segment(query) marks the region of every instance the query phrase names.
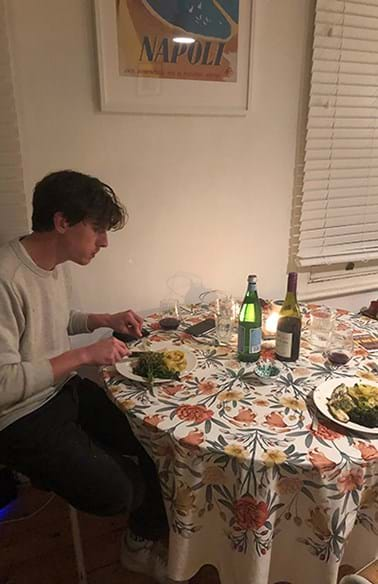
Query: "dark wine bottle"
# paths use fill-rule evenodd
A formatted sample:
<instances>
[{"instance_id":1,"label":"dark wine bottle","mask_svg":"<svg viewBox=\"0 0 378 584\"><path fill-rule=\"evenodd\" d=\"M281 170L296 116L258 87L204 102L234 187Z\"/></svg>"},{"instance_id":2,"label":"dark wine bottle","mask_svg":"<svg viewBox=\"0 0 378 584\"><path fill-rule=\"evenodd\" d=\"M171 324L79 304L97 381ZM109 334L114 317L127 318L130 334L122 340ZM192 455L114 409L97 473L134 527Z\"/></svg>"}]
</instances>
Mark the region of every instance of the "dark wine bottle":
<instances>
[{"instance_id":1,"label":"dark wine bottle","mask_svg":"<svg viewBox=\"0 0 378 584\"><path fill-rule=\"evenodd\" d=\"M246 362L257 361L260 355L261 349L261 340L262 336L261 325L261 318L262 318L260 302L257 294L256 285L256 275L248 275L248 288L239 313L238 340L238 359Z\"/></svg>"},{"instance_id":2,"label":"dark wine bottle","mask_svg":"<svg viewBox=\"0 0 378 584\"><path fill-rule=\"evenodd\" d=\"M287 294L279 314L279 318L277 326L276 341L276 356L279 360L289 362L297 360L299 355L301 331L301 315L299 306L297 300L297 272L290 272L288 275Z\"/></svg>"}]
</instances>

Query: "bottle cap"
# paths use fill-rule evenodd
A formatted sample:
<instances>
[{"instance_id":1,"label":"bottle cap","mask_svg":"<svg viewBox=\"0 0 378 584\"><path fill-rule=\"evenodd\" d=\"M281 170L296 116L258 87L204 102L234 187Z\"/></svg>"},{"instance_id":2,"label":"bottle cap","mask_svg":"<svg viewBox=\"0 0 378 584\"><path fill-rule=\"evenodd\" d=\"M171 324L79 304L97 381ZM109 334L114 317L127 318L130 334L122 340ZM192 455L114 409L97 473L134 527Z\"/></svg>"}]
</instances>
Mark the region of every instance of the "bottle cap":
<instances>
[{"instance_id":1,"label":"bottle cap","mask_svg":"<svg viewBox=\"0 0 378 584\"><path fill-rule=\"evenodd\" d=\"M251 283L256 283L256 275L254 274L250 274L248 277L248 282Z\"/></svg>"}]
</instances>

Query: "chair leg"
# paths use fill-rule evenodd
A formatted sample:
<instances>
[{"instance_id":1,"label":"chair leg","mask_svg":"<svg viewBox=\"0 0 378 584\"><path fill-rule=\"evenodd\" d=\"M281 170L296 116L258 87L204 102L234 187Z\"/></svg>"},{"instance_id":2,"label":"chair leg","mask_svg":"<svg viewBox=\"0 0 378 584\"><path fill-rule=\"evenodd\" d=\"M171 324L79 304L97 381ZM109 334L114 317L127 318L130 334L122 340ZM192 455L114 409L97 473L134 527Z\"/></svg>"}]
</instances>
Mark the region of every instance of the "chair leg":
<instances>
[{"instance_id":1,"label":"chair leg","mask_svg":"<svg viewBox=\"0 0 378 584\"><path fill-rule=\"evenodd\" d=\"M83 550L80 532L80 528L78 519L77 510L69 504L69 510L70 518L73 540L76 563L78 574L78 580L79 584L87 584L87 576L85 566Z\"/></svg>"}]
</instances>

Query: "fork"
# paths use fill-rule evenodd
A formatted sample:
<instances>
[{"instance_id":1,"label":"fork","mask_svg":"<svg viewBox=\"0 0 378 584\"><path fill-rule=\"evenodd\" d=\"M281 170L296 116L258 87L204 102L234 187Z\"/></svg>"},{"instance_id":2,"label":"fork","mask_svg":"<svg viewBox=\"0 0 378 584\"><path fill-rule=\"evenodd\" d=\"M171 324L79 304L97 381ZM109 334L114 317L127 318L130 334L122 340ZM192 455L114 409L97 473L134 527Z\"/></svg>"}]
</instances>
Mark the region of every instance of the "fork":
<instances>
[{"instance_id":1,"label":"fork","mask_svg":"<svg viewBox=\"0 0 378 584\"><path fill-rule=\"evenodd\" d=\"M369 362L368 364L373 372L378 373L378 363L374 361Z\"/></svg>"}]
</instances>

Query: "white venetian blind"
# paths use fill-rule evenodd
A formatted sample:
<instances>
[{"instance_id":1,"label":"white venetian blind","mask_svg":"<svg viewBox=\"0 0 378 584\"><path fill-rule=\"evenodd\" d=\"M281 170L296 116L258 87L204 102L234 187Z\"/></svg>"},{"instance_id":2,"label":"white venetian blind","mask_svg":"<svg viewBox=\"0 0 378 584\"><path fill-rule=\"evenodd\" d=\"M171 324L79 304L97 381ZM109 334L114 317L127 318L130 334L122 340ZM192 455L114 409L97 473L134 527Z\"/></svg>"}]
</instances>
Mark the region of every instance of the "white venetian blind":
<instances>
[{"instance_id":1,"label":"white venetian blind","mask_svg":"<svg viewBox=\"0 0 378 584\"><path fill-rule=\"evenodd\" d=\"M310 97L307 127L298 241L297 260L300 266L312 266L378 258L378 16L378 0L318 0L316 7Z\"/></svg>"},{"instance_id":2,"label":"white venetian blind","mask_svg":"<svg viewBox=\"0 0 378 584\"><path fill-rule=\"evenodd\" d=\"M27 220L20 138L19 140L18 121L15 101L13 75L9 47L9 41L7 29L6 8L5 0L0 0L0 245L12 238L27 232Z\"/></svg>"}]
</instances>

